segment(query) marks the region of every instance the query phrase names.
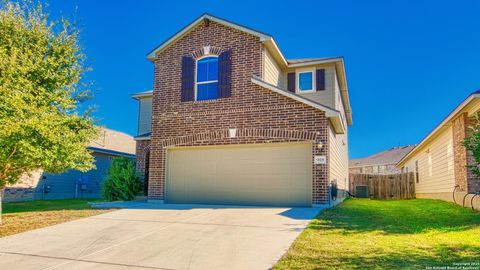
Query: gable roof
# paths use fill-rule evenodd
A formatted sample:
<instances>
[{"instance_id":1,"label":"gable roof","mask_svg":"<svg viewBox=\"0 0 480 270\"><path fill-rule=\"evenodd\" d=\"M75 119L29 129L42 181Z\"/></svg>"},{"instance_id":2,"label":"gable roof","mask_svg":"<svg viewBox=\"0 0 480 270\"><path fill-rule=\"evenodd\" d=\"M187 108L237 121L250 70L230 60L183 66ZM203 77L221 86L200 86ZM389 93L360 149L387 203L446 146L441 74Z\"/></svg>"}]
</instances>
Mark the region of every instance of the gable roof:
<instances>
[{"instance_id":1,"label":"gable roof","mask_svg":"<svg viewBox=\"0 0 480 270\"><path fill-rule=\"evenodd\" d=\"M312 107L321 111L325 112L325 116L330 120L334 129L337 134L345 134L345 128L342 121L340 112L339 111L329 107L296 94L277 87L263 80L259 76L253 75L251 79L252 83L253 83L277 93L295 100Z\"/></svg>"},{"instance_id":2,"label":"gable roof","mask_svg":"<svg viewBox=\"0 0 480 270\"><path fill-rule=\"evenodd\" d=\"M209 20L244 32L258 37L263 44L271 54L281 68L289 68L328 63L335 63L339 78L340 89L348 126L353 123L352 114L348 92L348 86L346 76L345 66L343 57L310 58L287 60L279 48L274 39L271 35L234 22L205 13L196 19L176 33L156 47L146 55L148 59L153 62L157 54L174 42L187 34L198 25L205 20ZM133 98L137 99L134 95Z\"/></svg>"},{"instance_id":3,"label":"gable roof","mask_svg":"<svg viewBox=\"0 0 480 270\"><path fill-rule=\"evenodd\" d=\"M135 141L133 137L125 133L113 130L106 128L102 128L99 137L95 140L91 141L88 145L89 149L95 152L110 153L110 154L117 153L121 153L126 156L135 155L135 151L136 145Z\"/></svg>"},{"instance_id":4,"label":"gable roof","mask_svg":"<svg viewBox=\"0 0 480 270\"><path fill-rule=\"evenodd\" d=\"M416 153L424 146L428 143L435 138L435 136L441 132L443 128L449 124L452 120L460 114L471 104L475 101L480 101L480 89L473 92L465 99L444 118L427 136L422 139L422 141L398 162L397 167L401 166L407 161L409 157L413 156Z\"/></svg>"},{"instance_id":5,"label":"gable roof","mask_svg":"<svg viewBox=\"0 0 480 270\"><path fill-rule=\"evenodd\" d=\"M372 155L365 158L353 159L349 161L349 167L351 168L368 166L379 165L395 164L399 161L409 152L416 146L414 145L409 145L405 146L394 147L389 149Z\"/></svg>"},{"instance_id":6,"label":"gable roof","mask_svg":"<svg viewBox=\"0 0 480 270\"><path fill-rule=\"evenodd\" d=\"M186 26L166 40L156 47L151 51L147 54L147 58L152 61L154 60L156 54L164 49L170 45L171 43L187 34L191 30L199 24L205 20L210 20L220 24L228 26L233 28L250 34L259 37L261 42L268 42L275 43L272 36L268 34L237 23L232 22L228 20L217 17L207 13L204 13L199 17ZM286 64L287 62L282 53L278 50L278 51ZM271 44L273 45L278 49L278 45L277 47L276 44Z\"/></svg>"}]
</instances>

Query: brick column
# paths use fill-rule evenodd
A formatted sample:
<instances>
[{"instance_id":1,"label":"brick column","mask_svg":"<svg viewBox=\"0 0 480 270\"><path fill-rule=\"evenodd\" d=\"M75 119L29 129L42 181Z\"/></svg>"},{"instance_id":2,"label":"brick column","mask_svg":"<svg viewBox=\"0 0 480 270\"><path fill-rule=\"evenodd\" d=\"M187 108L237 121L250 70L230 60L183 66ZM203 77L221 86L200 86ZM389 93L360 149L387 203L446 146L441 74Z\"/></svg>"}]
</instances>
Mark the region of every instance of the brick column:
<instances>
[{"instance_id":1,"label":"brick column","mask_svg":"<svg viewBox=\"0 0 480 270\"><path fill-rule=\"evenodd\" d=\"M165 171L166 149L162 146L157 143L151 145L150 155L149 174L148 199L153 200L164 201L165 187Z\"/></svg>"},{"instance_id":2,"label":"brick column","mask_svg":"<svg viewBox=\"0 0 480 270\"><path fill-rule=\"evenodd\" d=\"M329 157L327 156L328 150L328 134L320 134L316 133L318 134L316 140L313 141L312 152L313 153L312 160L315 155L328 157L326 164L313 164L312 195L312 205L320 204L324 204L328 203L328 178L328 169ZM318 146L320 143L322 146L320 149Z\"/></svg>"},{"instance_id":3,"label":"brick column","mask_svg":"<svg viewBox=\"0 0 480 270\"><path fill-rule=\"evenodd\" d=\"M454 160L454 166L455 184L459 186L458 191L466 192L468 189L467 178L468 180L467 161L467 150L463 145L463 141L466 137L468 124L468 118L467 113L463 113L455 119L453 120L452 125L453 140Z\"/></svg>"},{"instance_id":4,"label":"brick column","mask_svg":"<svg viewBox=\"0 0 480 270\"><path fill-rule=\"evenodd\" d=\"M467 192L470 193L475 193L480 192L480 180L475 174L470 171L472 170L467 169ZM467 164L470 165L476 165L476 162L474 157L471 151L467 151ZM469 126L476 125L474 126L480 125L480 119L474 118L468 118L468 126ZM467 126L467 130L466 133L468 137L470 131Z\"/></svg>"},{"instance_id":5,"label":"brick column","mask_svg":"<svg viewBox=\"0 0 480 270\"><path fill-rule=\"evenodd\" d=\"M146 156L149 150L150 140L141 140L136 142L136 167L137 171L140 175L140 176L143 180L146 170L147 170L146 165Z\"/></svg>"},{"instance_id":6,"label":"brick column","mask_svg":"<svg viewBox=\"0 0 480 270\"><path fill-rule=\"evenodd\" d=\"M463 113L453 121L452 125L453 139L454 153L455 175L455 184L459 186L458 191L470 193L475 193L480 191L480 186L479 179L467 168L467 164L470 165L475 165L475 160L471 152L467 151L463 145L463 141L468 135L469 130L468 129L469 126L473 121L470 120L467 113Z\"/></svg>"}]
</instances>

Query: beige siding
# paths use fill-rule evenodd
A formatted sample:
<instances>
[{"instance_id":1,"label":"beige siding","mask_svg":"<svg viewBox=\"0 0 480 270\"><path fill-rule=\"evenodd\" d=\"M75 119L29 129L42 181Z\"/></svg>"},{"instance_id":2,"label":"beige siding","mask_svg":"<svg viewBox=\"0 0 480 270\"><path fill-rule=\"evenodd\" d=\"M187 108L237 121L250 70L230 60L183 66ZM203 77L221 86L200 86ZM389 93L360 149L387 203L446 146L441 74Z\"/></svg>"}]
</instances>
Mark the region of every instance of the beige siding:
<instances>
[{"instance_id":1,"label":"beige siding","mask_svg":"<svg viewBox=\"0 0 480 270\"><path fill-rule=\"evenodd\" d=\"M344 105L343 103L339 85L338 80L336 75L334 75L334 83L335 89L334 87L335 102L335 106L334 108L339 111L340 111L341 116L344 126L346 127L348 126L346 116Z\"/></svg>"},{"instance_id":2,"label":"beige siding","mask_svg":"<svg viewBox=\"0 0 480 270\"><path fill-rule=\"evenodd\" d=\"M264 66L264 74L263 79L267 82L280 88L286 88L285 79L286 81L285 74L276 63L276 62L270 53L266 50L264 50L264 62L263 60Z\"/></svg>"},{"instance_id":3,"label":"beige siding","mask_svg":"<svg viewBox=\"0 0 480 270\"><path fill-rule=\"evenodd\" d=\"M453 148L453 139L451 127L446 127L437 137L423 147L419 152L408 159L406 166L410 172L415 172L415 161L418 160L419 172L419 181L416 185L416 193L429 193L452 192L455 185Z\"/></svg>"},{"instance_id":4,"label":"beige siding","mask_svg":"<svg viewBox=\"0 0 480 270\"><path fill-rule=\"evenodd\" d=\"M151 132L152 107L152 98L150 97L148 98L143 98L139 100L139 108L138 129L138 133L139 135Z\"/></svg>"},{"instance_id":5,"label":"beige siding","mask_svg":"<svg viewBox=\"0 0 480 270\"><path fill-rule=\"evenodd\" d=\"M348 175L349 171L348 164L348 136L347 131L343 134L335 134L331 128L329 128L329 173L330 181L337 180L337 185L339 190L348 190ZM339 194L340 197L343 194Z\"/></svg>"},{"instance_id":6,"label":"beige siding","mask_svg":"<svg viewBox=\"0 0 480 270\"><path fill-rule=\"evenodd\" d=\"M336 108L336 96L335 92L338 87L336 80L336 73L334 65L326 65L328 66L322 65L324 66L316 66L304 68L293 69L288 72L294 72L305 71L305 70L321 68L325 69L325 90L321 91L316 91L312 93L299 93L299 95L329 107L332 108Z\"/></svg>"}]
</instances>

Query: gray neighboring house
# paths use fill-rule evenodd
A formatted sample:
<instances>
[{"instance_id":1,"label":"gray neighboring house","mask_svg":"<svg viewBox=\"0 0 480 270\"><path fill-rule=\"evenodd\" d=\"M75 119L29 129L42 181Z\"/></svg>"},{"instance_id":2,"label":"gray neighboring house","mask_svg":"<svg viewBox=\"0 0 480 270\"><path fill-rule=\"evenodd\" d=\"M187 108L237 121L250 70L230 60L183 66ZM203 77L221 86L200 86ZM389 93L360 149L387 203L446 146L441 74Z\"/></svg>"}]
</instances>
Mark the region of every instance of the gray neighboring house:
<instances>
[{"instance_id":1,"label":"gray neighboring house","mask_svg":"<svg viewBox=\"0 0 480 270\"><path fill-rule=\"evenodd\" d=\"M349 172L352 174L394 174L403 172L395 166L399 161L415 147L415 145L409 145L405 146L394 147L389 149L372 155L364 158L355 159L349 160Z\"/></svg>"},{"instance_id":2,"label":"gray neighboring house","mask_svg":"<svg viewBox=\"0 0 480 270\"><path fill-rule=\"evenodd\" d=\"M96 168L85 173L75 170L69 170L63 173L57 174L53 174L45 173L41 170L34 172L30 176L26 175L16 184L12 186L7 186L4 193L3 201L7 202L20 201L50 199L92 198L97 198L101 197L101 188L102 184L113 158L121 156L135 159L135 141L133 137L124 133L104 128L99 139L91 142L88 147L93 152Z\"/></svg>"}]
</instances>

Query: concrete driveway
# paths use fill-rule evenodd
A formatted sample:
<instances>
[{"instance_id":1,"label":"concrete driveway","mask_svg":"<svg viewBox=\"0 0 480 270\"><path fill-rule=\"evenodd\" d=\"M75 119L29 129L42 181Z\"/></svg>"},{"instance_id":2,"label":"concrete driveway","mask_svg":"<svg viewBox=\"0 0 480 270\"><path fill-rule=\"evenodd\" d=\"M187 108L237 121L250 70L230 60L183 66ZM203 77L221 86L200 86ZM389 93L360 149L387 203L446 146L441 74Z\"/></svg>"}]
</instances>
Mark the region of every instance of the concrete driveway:
<instances>
[{"instance_id":1,"label":"concrete driveway","mask_svg":"<svg viewBox=\"0 0 480 270\"><path fill-rule=\"evenodd\" d=\"M124 209L11 236L0 239L0 269L103 269L262 269L268 269L280 258L312 218L317 215L320 209L308 208L282 208L232 207L189 205L164 205L143 203L131 204L131 209Z\"/></svg>"}]
</instances>

